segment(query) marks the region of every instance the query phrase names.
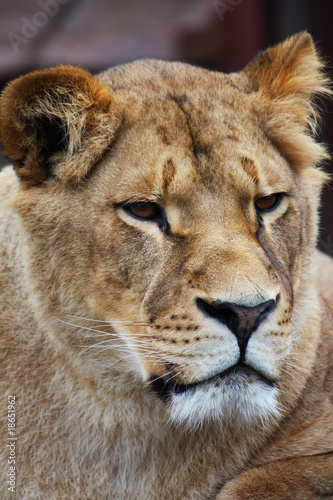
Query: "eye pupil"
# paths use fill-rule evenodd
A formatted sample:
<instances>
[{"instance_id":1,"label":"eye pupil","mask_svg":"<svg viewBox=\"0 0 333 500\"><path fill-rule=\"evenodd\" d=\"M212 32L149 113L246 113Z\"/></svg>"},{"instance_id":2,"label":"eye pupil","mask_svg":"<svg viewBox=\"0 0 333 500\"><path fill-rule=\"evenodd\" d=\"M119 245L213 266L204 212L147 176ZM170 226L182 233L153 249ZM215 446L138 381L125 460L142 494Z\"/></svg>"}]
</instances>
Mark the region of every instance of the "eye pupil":
<instances>
[{"instance_id":1,"label":"eye pupil","mask_svg":"<svg viewBox=\"0 0 333 500\"><path fill-rule=\"evenodd\" d=\"M154 203L148 202L134 202L136 203L131 203L127 205L126 206L126 210L135 216L143 219L147 219L151 217L155 214L156 210L156 206Z\"/></svg>"},{"instance_id":2,"label":"eye pupil","mask_svg":"<svg viewBox=\"0 0 333 500\"><path fill-rule=\"evenodd\" d=\"M278 202L279 198L278 194L273 194L271 195L262 197L257 199L255 203L256 209L260 211L264 211L269 210L275 207L275 206Z\"/></svg>"}]
</instances>

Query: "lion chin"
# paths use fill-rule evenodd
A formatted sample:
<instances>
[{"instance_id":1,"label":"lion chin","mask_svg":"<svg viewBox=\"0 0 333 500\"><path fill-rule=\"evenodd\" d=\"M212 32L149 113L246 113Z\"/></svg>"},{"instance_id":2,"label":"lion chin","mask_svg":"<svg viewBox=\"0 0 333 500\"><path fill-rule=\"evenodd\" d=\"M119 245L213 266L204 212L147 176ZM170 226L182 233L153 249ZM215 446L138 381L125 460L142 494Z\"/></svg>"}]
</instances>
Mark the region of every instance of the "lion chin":
<instances>
[{"instance_id":1,"label":"lion chin","mask_svg":"<svg viewBox=\"0 0 333 500\"><path fill-rule=\"evenodd\" d=\"M315 134L319 116L318 102L333 93L310 35L302 32L261 53L238 73L225 74L171 61L141 60L112 68L97 76L71 65L35 71L10 82L0 97L0 140L12 164L0 171L0 379L2 403L0 499L9 500L15 492L21 500L263 500L317 500L333 497L333 260L316 251L321 190L328 178L320 164L330 156Z\"/></svg>"},{"instance_id":2,"label":"lion chin","mask_svg":"<svg viewBox=\"0 0 333 500\"><path fill-rule=\"evenodd\" d=\"M244 429L246 426L252 427L258 420L264 422L281 417L278 399L278 391L270 381L253 369L243 364L236 364L224 372L216 375L209 379L187 385L181 385L171 382L164 382L160 378L152 383L154 391L166 402L170 416L170 421L178 425L184 426L190 430L210 424L223 426L227 422Z\"/></svg>"}]
</instances>

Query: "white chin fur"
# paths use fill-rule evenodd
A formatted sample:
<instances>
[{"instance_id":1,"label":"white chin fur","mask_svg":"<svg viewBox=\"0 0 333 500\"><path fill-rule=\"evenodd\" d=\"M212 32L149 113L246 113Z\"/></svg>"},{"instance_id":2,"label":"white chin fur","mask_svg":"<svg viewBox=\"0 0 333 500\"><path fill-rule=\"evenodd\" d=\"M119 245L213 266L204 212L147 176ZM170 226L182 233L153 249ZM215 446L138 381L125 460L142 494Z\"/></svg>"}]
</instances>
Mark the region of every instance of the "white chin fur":
<instances>
[{"instance_id":1,"label":"white chin fur","mask_svg":"<svg viewBox=\"0 0 333 500\"><path fill-rule=\"evenodd\" d=\"M277 398L278 390L274 387L267 384L263 381L258 380L250 383L226 383L221 381L218 385L214 382L201 385L180 394L172 394L169 404L170 415L170 419L174 424L184 426L189 430L200 427L207 423L221 424L231 421L234 426L252 426L259 421L263 424L272 420L278 420L281 415Z\"/></svg>"}]
</instances>

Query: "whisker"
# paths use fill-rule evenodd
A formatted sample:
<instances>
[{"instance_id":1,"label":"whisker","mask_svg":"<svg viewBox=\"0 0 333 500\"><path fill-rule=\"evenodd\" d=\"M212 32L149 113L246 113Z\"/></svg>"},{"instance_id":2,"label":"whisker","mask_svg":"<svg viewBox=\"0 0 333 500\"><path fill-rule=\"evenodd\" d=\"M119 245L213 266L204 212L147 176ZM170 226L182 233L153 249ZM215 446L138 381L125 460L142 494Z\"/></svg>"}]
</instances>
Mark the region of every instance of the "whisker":
<instances>
[{"instance_id":1,"label":"whisker","mask_svg":"<svg viewBox=\"0 0 333 500\"><path fill-rule=\"evenodd\" d=\"M113 363L112 363L111 367L112 367L116 364L128 358L136 356L135 355L134 351L133 353L131 353L123 357L118 359L118 360ZM153 353L151 356L145 356L148 357L154 357ZM156 360L157 363L160 360Z\"/></svg>"},{"instance_id":2,"label":"whisker","mask_svg":"<svg viewBox=\"0 0 333 500\"><path fill-rule=\"evenodd\" d=\"M144 387L146 387L150 385L156 381L174 372L172 371L167 372L166 374L162 374L161 376L155 378L155 379L147 381L144 385Z\"/></svg>"},{"instance_id":3,"label":"whisker","mask_svg":"<svg viewBox=\"0 0 333 500\"><path fill-rule=\"evenodd\" d=\"M145 342L149 343L147 339L152 339L152 337L148 335L144 334L135 333L129 332L114 333L101 331L93 329L87 328L84 328L84 329L92 332L96 332L91 335L87 334L83 334L84 338L88 338L109 337L113 337L114 340L119 339L123 336L123 337L127 338L132 336L132 338L137 337L141 337L143 338L138 340L141 342ZM80 328L82 327L77 327ZM94 334L97 333L99 334ZM111 340L113 339L108 339Z\"/></svg>"},{"instance_id":4,"label":"whisker","mask_svg":"<svg viewBox=\"0 0 333 500\"><path fill-rule=\"evenodd\" d=\"M149 324L147 321L143 321L113 320L107 320L109 321L95 319L78 316L68 315L66 315L70 318L77 319L85 321L100 323L108 325L116 324L120 323L121 324L127 324L135 326L141 326L139 325L145 326Z\"/></svg>"},{"instance_id":5,"label":"whisker","mask_svg":"<svg viewBox=\"0 0 333 500\"><path fill-rule=\"evenodd\" d=\"M99 343L87 346L77 346L85 349L85 351L94 348L99 348L104 347L112 349L117 349L136 348L140 348L147 351L147 352L151 352L150 350L146 348L142 348L142 346L138 344L132 344L128 345L122 344L115 345L109 344L106 345L104 341Z\"/></svg>"},{"instance_id":6,"label":"whisker","mask_svg":"<svg viewBox=\"0 0 333 500\"><path fill-rule=\"evenodd\" d=\"M181 371L178 372L173 375L173 376L168 378L165 382L166 384L170 382L170 380L171 380L180 374L181 374Z\"/></svg>"},{"instance_id":7,"label":"whisker","mask_svg":"<svg viewBox=\"0 0 333 500\"><path fill-rule=\"evenodd\" d=\"M56 320L58 321L69 326L71 326L80 329L102 334L103 335L113 336L119 338L120 334L116 333L106 332L102 330L99 330L72 323L59 319ZM139 336L150 337L146 334L142 334L136 333L135 336ZM122 335L133 335L135 334L129 333L122 333Z\"/></svg>"},{"instance_id":8,"label":"whisker","mask_svg":"<svg viewBox=\"0 0 333 500\"><path fill-rule=\"evenodd\" d=\"M145 351L147 352L142 352L141 355L144 358L152 358L156 359L156 354L149 351ZM99 348L98 352L102 352L110 350L113 350L112 346L106 346ZM133 356L139 353L135 353L134 351L130 354L128 354L128 357ZM164 362L157 360L155 361L158 362L165 364L164 363ZM118 362L119 360L115 361ZM125 358L120 358L123 359ZM126 355L125 357L127 357ZM111 366L113 366L112 364Z\"/></svg>"},{"instance_id":9,"label":"whisker","mask_svg":"<svg viewBox=\"0 0 333 500\"><path fill-rule=\"evenodd\" d=\"M98 342L89 346L82 346L84 347L88 347L99 346L104 345L102 344L108 345L113 348L120 347L131 347L148 349L152 351L157 351L151 346L151 342L145 341L140 340L139 342L135 342L135 340L131 338L131 341L124 340L123 343L118 344L114 344L111 342L118 340L122 340L113 338L112 339L108 339L101 341Z\"/></svg>"}]
</instances>

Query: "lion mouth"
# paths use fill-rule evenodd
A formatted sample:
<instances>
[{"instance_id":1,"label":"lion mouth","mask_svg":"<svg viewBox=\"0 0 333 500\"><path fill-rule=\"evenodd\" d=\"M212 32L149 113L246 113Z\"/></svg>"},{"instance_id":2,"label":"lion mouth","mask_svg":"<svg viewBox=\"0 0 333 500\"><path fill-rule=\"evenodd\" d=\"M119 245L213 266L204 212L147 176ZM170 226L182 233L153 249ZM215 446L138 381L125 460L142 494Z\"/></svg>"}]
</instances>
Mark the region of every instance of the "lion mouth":
<instances>
[{"instance_id":1,"label":"lion mouth","mask_svg":"<svg viewBox=\"0 0 333 500\"><path fill-rule=\"evenodd\" d=\"M154 392L163 400L167 401L173 396L187 393L188 394L194 393L199 388L211 386L222 389L228 387L231 389L240 390L244 389L250 384L256 382L260 382L272 387L274 386L273 381L270 380L260 372L242 362L239 362L224 371L217 374L209 378L188 384L182 384L172 380L164 380L160 378L154 380L152 376L151 382L151 386Z\"/></svg>"}]
</instances>

